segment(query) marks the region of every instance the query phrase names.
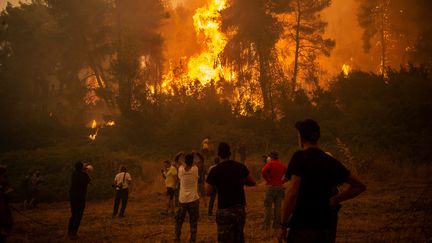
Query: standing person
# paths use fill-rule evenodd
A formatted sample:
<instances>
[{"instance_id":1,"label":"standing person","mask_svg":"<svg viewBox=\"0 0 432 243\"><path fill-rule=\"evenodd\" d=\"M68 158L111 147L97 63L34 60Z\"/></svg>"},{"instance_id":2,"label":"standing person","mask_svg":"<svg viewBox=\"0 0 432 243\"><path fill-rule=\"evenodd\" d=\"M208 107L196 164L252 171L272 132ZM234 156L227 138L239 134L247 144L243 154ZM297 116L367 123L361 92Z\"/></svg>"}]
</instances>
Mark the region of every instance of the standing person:
<instances>
[{"instance_id":1,"label":"standing person","mask_svg":"<svg viewBox=\"0 0 432 243\"><path fill-rule=\"evenodd\" d=\"M175 166L171 165L170 161L166 160L165 162L164 160L164 169L161 169L162 176L165 180L165 181L167 200L166 212L162 213L166 215L170 213L174 214L174 199L177 182L177 170Z\"/></svg>"},{"instance_id":2,"label":"standing person","mask_svg":"<svg viewBox=\"0 0 432 243\"><path fill-rule=\"evenodd\" d=\"M272 209L273 207L273 223L272 225L273 229L278 229L280 225L281 213L281 203L284 196L284 189L283 185L286 181L284 176L286 172L287 167L281 163L277 152L271 152L269 156L272 159L267 163L266 163L261 172L262 176L266 182L267 187L264 201L265 211L264 223L263 228L267 231L270 227L271 221Z\"/></svg>"},{"instance_id":3,"label":"standing person","mask_svg":"<svg viewBox=\"0 0 432 243\"><path fill-rule=\"evenodd\" d=\"M295 152L291 159L285 177L290 180L290 186L285 195L283 206L282 227L279 239L281 241L285 239L288 226L290 229L286 240L289 242L314 242L331 243L335 242L336 235L337 215L339 208L341 207L339 203L357 196L366 190L366 186L353 174L348 170L337 160L327 154L319 148L318 141L320 137L320 128L317 122L308 118L307 120L297 122L295 126L298 132L299 143L302 150ZM336 185L347 183L349 186L346 190L340 193L335 192Z\"/></svg>"},{"instance_id":4,"label":"standing person","mask_svg":"<svg viewBox=\"0 0 432 243\"><path fill-rule=\"evenodd\" d=\"M13 221L10 205L9 206L10 198L10 193L13 191L10 185L9 181L7 177L7 171L6 167L0 165L0 242L6 242L7 238L11 232L12 231Z\"/></svg>"},{"instance_id":5,"label":"standing person","mask_svg":"<svg viewBox=\"0 0 432 243\"><path fill-rule=\"evenodd\" d=\"M202 155L198 153L197 154L199 157L199 159L197 163L199 177L198 182L198 187L199 195L204 204L205 205L206 205L205 184L205 180L207 173L207 172L204 161L204 157L200 156Z\"/></svg>"},{"instance_id":6,"label":"standing person","mask_svg":"<svg viewBox=\"0 0 432 243\"><path fill-rule=\"evenodd\" d=\"M83 214L85 208L87 189L88 184L90 183L91 179L87 173L85 172L85 168L83 162L77 162L75 165L75 169L71 177L71 184L69 192L70 199L71 213L71 217L69 220L68 231L68 235L70 239L77 239L77 234Z\"/></svg>"},{"instance_id":7,"label":"standing person","mask_svg":"<svg viewBox=\"0 0 432 243\"><path fill-rule=\"evenodd\" d=\"M36 207L38 197L39 193L39 187L42 182L42 179L40 175L40 171L38 170L36 170L32 175L30 179L30 189L29 196L30 194L30 199L27 204L28 209L29 208L33 208Z\"/></svg>"},{"instance_id":8,"label":"standing person","mask_svg":"<svg viewBox=\"0 0 432 243\"><path fill-rule=\"evenodd\" d=\"M199 214L199 197L197 187L198 189L198 167L194 165L193 166L194 158L196 154L201 161L203 156L196 152L189 153L191 154L186 154L184 159L185 165L180 165L178 172L178 177L180 181L179 204L179 208L176 216L175 235L175 242L180 242L181 230L187 212L189 214L190 228L190 242L196 242L196 238ZM180 156L184 155L184 153L179 153L176 157L175 161L179 160Z\"/></svg>"},{"instance_id":9,"label":"standing person","mask_svg":"<svg viewBox=\"0 0 432 243\"><path fill-rule=\"evenodd\" d=\"M32 184L31 179L33 175L33 171L31 170L29 170L27 174L22 181L22 186L24 191L25 199L23 204L24 208L25 209L26 209L30 208L29 203L30 203L32 198L31 191Z\"/></svg>"},{"instance_id":10,"label":"standing person","mask_svg":"<svg viewBox=\"0 0 432 243\"><path fill-rule=\"evenodd\" d=\"M176 179L176 183L174 193L174 206L176 209L179 205L179 198L180 182L177 175ZM181 164L181 163L178 159L178 158L174 160L173 165L176 169L177 173L178 176L178 170ZM176 158L178 156L177 154Z\"/></svg>"},{"instance_id":11,"label":"standing person","mask_svg":"<svg viewBox=\"0 0 432 243\"><path fill-rule=\"evenodd\" d=\"M250 177L249 171L246 166L236 161L230 160L231 152L230 147L227 143L221 142L218 147L218 155L222 161L211 170L207 178L207 195L213 195L217 190L218 196L218 208L216 216L218 238L218 242L231 242L240 243L244 242L244 234L243 232L246 218L245 211L246 199L245 197L244 186L253 186L257 183Z\"/></svg>"},{"instance_id":12,"label":"standing person","mask_svg":"<svg viewBox=\"0 0 432 243\"><path fill-rule=\"evenodd\" d=\"M215 191L210 197L208 208L208 216L212 216L213 214L213 209L215 200L217 195L217 191L215 189ZM214 163L213 165L209 167L208 174L209 174L212 169L220 162L220 158L219 157L215 157L214 159Z\"/></svg>"},{"instance_id":13,"label":"standing person","mask_svg":"<svg viewBox=\"0 0 432 243\"><path fill-rule=\"evenodd\" d=\"M210 136L206 136L204 140L202 141L201 146L201 150L203 157L204 155L205 160L209 160L213 155L214 150L213 145L213 143Z\"/></svg>"},{"instance_id":14,"label":"standing person","mask_svg":"<svg viewBox=\"0 0 432 243\"><path fill-rule=\"evenodd\" d=\"M123 217L126 215L124 215L128 200L129 189L131 186L132 180L131 176L127 171L126 167L122 165L120 172L115 176L114 181L115 188L116 192L114 202L113 212L112 217L113 217L117 216L119 207L121 201L121 207L119 215L119 217Z\"/></svg>"}]
</instances>

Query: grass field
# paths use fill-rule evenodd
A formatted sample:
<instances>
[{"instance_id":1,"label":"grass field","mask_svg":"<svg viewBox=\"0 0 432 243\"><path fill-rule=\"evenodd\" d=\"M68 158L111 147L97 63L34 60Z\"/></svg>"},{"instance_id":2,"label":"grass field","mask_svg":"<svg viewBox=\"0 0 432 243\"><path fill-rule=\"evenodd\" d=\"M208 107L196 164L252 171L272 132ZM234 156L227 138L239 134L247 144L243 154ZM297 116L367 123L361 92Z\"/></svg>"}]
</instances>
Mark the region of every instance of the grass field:
<instances>
[{"instance_id":1,"label":"grass field","mask_svg":"<svg viewBox=\"0 0 432 243\"><path fill-rule=\"evenodd\" d=\"M395 178L367 179L368 190L358 198L344 203L339 215L339 221L337 242L432 242L432 179L425 176L414 176L410 175ZM172 242L174 235L174 217L161 215L165 202L163 182L158 176L151 184L136 186L130 198L126 213L126 218L111 218L112 200L96 201L88 201L79 233L79 242ZM27 216L48 226L39 225L14 212L15 226L9 242L67 242L66 231L69 214L69 206L67 202L40 204L37 209L22 212ZM247 188L247 220L245 228L246 242L278 242L272 232L266 232L261 229L263 218L263 202L265 187L261 182L257 187ZM197 236L198 242L216 242L216 227L214 217L208 217L206 213L207 209L202 202L200 209L201 212ZM187 242L189 231L188 219L186 219L183 229L182 241Z\"/></svg>"}]
</instances>

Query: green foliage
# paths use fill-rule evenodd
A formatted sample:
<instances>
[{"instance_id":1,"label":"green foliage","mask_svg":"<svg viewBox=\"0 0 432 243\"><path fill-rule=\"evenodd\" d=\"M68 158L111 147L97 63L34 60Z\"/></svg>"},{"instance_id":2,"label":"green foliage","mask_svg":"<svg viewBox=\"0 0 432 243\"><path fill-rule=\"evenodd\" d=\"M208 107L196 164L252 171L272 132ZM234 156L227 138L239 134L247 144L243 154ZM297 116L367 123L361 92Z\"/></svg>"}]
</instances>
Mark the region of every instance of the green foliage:
<instances>
[{"instance_id":1,"label":"green foliage","mask_svg":"<svg viewBox=\"0 0 432 243\"><path fill-rule=\"evenodd\" d=\"M40 170L43 181L40 190L40 200L49 201L67 200L70 183L70 179L74 168L74 164L79 161L90 163L94 167L94 171L90 174L92 181L88 188L88 199L102 199L112 196L113 192L111 186L114 175L118 172L121 165L125 165L134 177L133 179L137 181L142 180L148 182L152 177L148 171L142 170L143 163L141 158L124 153L112 152L102 147L98 147L91 145L86 146L66 147L50 147L42 149L30 150L20 150L3 154L0 157L0 164L8 165L8 174L11 182L15 190L14 197L17 201L23 198L23 192L22 181L29 171Z\"/></svg>"}]
</instances>

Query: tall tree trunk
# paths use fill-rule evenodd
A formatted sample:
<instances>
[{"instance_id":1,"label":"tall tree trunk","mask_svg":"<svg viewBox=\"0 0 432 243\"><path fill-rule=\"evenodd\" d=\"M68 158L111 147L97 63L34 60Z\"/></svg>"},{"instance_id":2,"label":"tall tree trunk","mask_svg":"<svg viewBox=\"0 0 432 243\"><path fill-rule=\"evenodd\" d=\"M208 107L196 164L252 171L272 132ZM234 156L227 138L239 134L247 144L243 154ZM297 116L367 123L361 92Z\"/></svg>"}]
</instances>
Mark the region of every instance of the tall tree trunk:
<instances>
[{"instance_id":1,"label":"tall tree trunk","mask_svg":"<svg viewBox=\"0 0 432 243\"><path fill-rule=\"evenodd\" d=\"M298 75L299 61L300 41L300 31L301 17L302 12L301 11L301 7L300 0L297 0L297 10L296 29L295 40L296 44L295 51L294 68L293 73L293 89L295 89L297 82Z\"/></svg>"},{"instance_id":2,"label":"tall tree trunk","mask_svg":"<svg viewBox=\"0 0 432 243\"><path fill-rule=\"evenodd\" d=\"M264 111L266 114L269 108L268 106L269 102L268 97L267 80L265 72L265 65L262 57L260 54L259 68L260 72L259 81L262 94L263 98L264 106Z\"/></svg>"},{"instance_id":3,"label":"tall tree trunk","mask_svg":"<svg viewBox=\"0 0 432 243\"><path fill-rule=\"evenodd\" d=\"M111 101L110 100L107 89L106 88L99 69L94 59L91 55L92 54L88 54L89 58L90 66L94 72L95 74L96 79L100 89L102 90L102 99L107 103L108 107L112 108L113 105Z\"/></svg>"}]
</instances>

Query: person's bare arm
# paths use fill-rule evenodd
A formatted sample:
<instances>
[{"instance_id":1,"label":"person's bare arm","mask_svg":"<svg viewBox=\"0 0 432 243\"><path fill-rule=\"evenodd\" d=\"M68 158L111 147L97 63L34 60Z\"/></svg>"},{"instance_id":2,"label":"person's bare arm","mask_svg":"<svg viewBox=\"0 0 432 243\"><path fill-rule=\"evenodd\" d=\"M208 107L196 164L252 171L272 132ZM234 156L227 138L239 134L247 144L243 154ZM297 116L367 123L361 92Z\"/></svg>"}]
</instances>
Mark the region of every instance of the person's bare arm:
<instances>
[{"instance_id":1,"label":"person's bare arm","mask_svg":"<svg viewBox=\"0 0 432 243\"><path fill-rule=\"evenodd\" d=\"M205 188L206 190L206 195L209 196L213 195L215 192L215 190L213 186L207 183L206 184Z\"/></svg>"},{"instance_id":2,"label":"person's bare arm","mask_svg":"<svg viewBox=\"0 0 432 243\"><path fill-rule=\"evenodd\" d=\"M203 164L205 159L204 158L202 154L196 151L194 151L194 154L198 156L196 157L198 157L200 161L199 162Z\"/></svg>"},{"instance_id":3,"label":"person's bare arm","mask_svg":"<svg viewBox=\"0 0 432 243\"><path fill-rule=\"evenodd\" d=\"M283 203L283 210L281 223L287 223L293 211L297 200L301 179L299 176L293 175L287 188Z\"/></svg>"},{"instance_id":4,"label":"person's bare arm","mask_svg":"<svg viewBox=\"0 0 432 243\"><path fill-rule=\"evenodd\" d=\"M282 242L284 240L287 233L287 227L284 227L287 225L290 218L294 210L297 201L301 179L299 176L293 175L290 181L287 189L285 195L282 207L282 212L281 225L283 225L279 237L279 242Z\"/></svg>"},{"instance_id":5,"label":"person's bare arm","mask_svg":"<svg viewBox=\"0 0 432 243\"><path fill-rule=\"evenodd\" d=\"M269 177L269 171L270 165L267 163L263 168L261 172L263 178L267 183L269 180L268 175Z\"/></svg>"},{"instance_id":6,"label":"person's bare arm","mask_svg":"<svg viewBox=\"0 0 432 243\"><path fill-rule=\"evenodd\" d=\"M245 181L245 185L248 186L255 186L256 184L255 180L249 175L248 175Z\"/></svg>"},{"instance_id":7,"label":"person's bare arm","mask_svg":"<svg viewBox=\"0 0 432 243\"><path fill-rule=\"evenodd\" d=\"M351 174L348 178L346 182L349 186L348 189L347 189L336 195L331 198L330 199L330 205L333 206L339 203L356 197L366 190L366 186L360 180L357 176Z\"/></svg>"},{"instance_id":8,"label":"person's bare arm","mask_svg":"<svg viewBox=\"0 0 432 243\"><path fill-rule=\"evenodd\" d=\"M184 152L182 151L178 153L175 157L174 161L175 161L177 164L179 160L182 155L184 155Z\"/></svg>"}]
</instances>

